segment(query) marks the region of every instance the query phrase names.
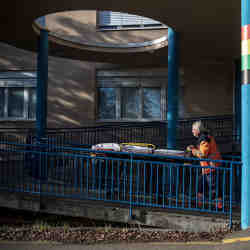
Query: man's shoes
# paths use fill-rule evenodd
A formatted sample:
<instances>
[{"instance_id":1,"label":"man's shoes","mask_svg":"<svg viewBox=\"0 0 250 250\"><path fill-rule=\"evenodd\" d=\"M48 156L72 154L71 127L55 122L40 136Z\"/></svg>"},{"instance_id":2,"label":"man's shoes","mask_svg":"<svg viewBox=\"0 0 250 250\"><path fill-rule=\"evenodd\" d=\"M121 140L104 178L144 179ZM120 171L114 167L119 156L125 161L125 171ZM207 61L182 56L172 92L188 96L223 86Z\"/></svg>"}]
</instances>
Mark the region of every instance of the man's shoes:
<instances>
[{"instance_id":1,"label":"man's shoes","mask_svg":"<svg viewBox=\"0 0 250 250\"><path fill-rule=\"evenodd\" d=\"M223 209L223 202L221 198L217 198L219 199L215 199L215 207L219 210Z\"/></svg>"}]
</instances>

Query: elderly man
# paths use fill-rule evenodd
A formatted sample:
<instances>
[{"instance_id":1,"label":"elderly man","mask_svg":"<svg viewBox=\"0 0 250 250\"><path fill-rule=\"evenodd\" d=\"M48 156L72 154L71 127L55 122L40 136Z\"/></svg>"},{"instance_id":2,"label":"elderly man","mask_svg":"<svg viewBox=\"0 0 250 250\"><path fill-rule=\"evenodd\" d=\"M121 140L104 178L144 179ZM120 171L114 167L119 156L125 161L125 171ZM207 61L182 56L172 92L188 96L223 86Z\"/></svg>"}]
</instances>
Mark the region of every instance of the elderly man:
<instances>
[{"instance_id":1,"label":"elderly man","mask_svg":"<svg viewBox=\"0 0 250 250\"><path fill-rule=\"evenodd\" d=\"M192 131L193 135L197 138L197 146L191 145L187 147L187 151L191 152L193 156L203 159L221 160L222 159L215 140L213 136L210 135L208 131L203 125L201 121L195 121L192 126ZM216 195L216 188L215 181L216 183L215 167L219 167L221 164L220 162L208 161L201 161L200 164L203 167L201 175L199 176L198 185L198 194L199 206L201 206L205 196L208 196L209 192L212 192L211 197L216 200L216 205L218 209L221 209L223 204L222 204L220 188L218 186ZM208 166L213 168L205 168Z\"/></svg>"}]
</instances>

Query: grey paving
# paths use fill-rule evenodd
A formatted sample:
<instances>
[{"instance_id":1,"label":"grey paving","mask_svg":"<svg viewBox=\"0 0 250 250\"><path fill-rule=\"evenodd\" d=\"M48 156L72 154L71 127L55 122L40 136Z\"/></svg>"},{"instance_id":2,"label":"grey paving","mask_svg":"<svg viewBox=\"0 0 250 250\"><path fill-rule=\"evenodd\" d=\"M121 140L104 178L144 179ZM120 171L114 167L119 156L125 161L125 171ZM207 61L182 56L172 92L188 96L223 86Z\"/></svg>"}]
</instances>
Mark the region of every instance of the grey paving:
<instances>
[{"instance_id":1,"label":"grey paving","mask_svg":"<svg viewBox=\"0 0 250 250\"><path fill-rule=\"evenodd\" d=\"M32 249L39 250L75 250L117 250L115 249L124 250L161 250L165 249L170 250L200 250L198 249L205 250L236 250L240 249L241 250L250 250L250 241L248 242L239 242L232 244L215 243L203 244L199 243L189 244L182 243L178 244L172 244L161 242L157 243L133 244L105 244L89 245L67 244L62 244L40 243L32 243L16 242L0 243L0 249L3 250L34 250Z\"/></svg>"}]
</instances>

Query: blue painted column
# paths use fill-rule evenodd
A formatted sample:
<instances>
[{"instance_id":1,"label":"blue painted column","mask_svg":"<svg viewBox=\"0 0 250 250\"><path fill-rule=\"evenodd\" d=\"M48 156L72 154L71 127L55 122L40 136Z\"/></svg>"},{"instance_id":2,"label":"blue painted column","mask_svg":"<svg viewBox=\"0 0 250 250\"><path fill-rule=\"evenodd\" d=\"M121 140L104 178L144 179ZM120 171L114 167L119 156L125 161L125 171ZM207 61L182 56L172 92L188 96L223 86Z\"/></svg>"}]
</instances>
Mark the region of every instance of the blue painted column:
<instances>
[{"instance_id":1,"label":"blue painted column","mask_svg":"<svg viewBox=\"0 0 250 250\"><path fill-rule=\"evenodd\" d=\"M178 103L179 95L178 97L179 81L179 62L178 43L177 34L172 28L168 28L168 77L167 100L168 105L167 110L167 122L168 126L167 137L167 148L172 149L176 149L177 143L177 131L178 109Z\"/></svg>"},{"instance_id":2,"label":"blue painted column","mask_svg":"<svg viewBox=\"0 0 250 250\"><path fill-rule=\"evenodd\" d=\"M241 29L242 39L241 47L242 47L241 67L242 71L242 87L241 85L242 93L242 132L242 136L241 138L242 142L241 146L242 154L242 180L241 203L241 225L242 229L246 229L250 227L250 0L241 0L241 17L242 25Z\"/></svg>"},{"instance_id":3,"label":"blue painted column","mask_svg":"<svg viewBox=\"0 0 250 250\"><path fill-rule=\"evenodd\" d=\"M48 31L46 30L40 30L40 35L38 39L38 49L37 70L37 94L36 115L36 121L37 139L39 140L43 137L44 137L46 133L47 121L47 99L48 77Z\"/></svg>"},{"instance_id":4,"label":"blue painted column","mask_svg":"<svg viewBox=\"0 0 250 250\"><path fill-rule=\"evenodd\" d=\"M235 60L235 83L234 94L235 98L234 103L235 121L235 129L234 133L236 142L239 143L241 142L241 61L239 60Z\"/></svg>"}]
</instances>

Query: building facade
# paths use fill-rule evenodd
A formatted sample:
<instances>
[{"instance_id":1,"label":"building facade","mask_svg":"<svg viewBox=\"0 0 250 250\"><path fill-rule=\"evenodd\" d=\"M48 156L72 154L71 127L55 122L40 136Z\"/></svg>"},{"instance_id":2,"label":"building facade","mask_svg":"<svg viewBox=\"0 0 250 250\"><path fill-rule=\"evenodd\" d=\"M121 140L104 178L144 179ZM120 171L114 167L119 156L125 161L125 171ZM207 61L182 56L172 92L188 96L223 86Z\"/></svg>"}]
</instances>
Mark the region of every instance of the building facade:
<instances>
[{"instance_id":1,"label":"building facade","mask_svg":"<svg viewBox=\"0 0 250 250\"><path fill-rule=\"evenodd\" d=\"M64 58L63 48L55 46L52 40L50 49L48 83L48 127L66 127L64 128L87 126L105 122L148 121L165 121L167 116L167 106L168 66L165 49L139 51L129 51L129 44L140 44L158 39L166 35L168 29L158 22L154 23L150 26L148 19L142 20L148 25L121 25L122 18L116 16L111 21L111 27L100 24L100 14L95 11L84 12L84 19L80 12L62 13L46 17L47 25L58 37L65 37L71 40L82 39L88 37L88 41L96 44L105 43L112 38L110 44L114 47L119 48L119 44L127 44L128 53L110 53L108 62L89 61ZM190 59L190 63L180 63L179 112L179 118L187 118L205 116L230 115L234 113L234 102L235 74L234 61L202 61L195 64ZM15 90L11 84L11 78L15 78L16 72L36 75L37 53L22 50L1 42L1 57L0 66L2 79L8 74L10 83L6 85L6 79L0 82L1 95L9 89ZM27 80L23 85L19 82L19 90L14 95L21 95L23 99L19 101L19 109L23 107L22 114L7 114L8 106L7 99L1 98L1 113L0 126L23 127L34 127L35 116L29 116L23 106L34 106L35 96L29 93L35 88L35 83L30 87L29 82L33 80ZM78 20L82 29L77 32L82 36L78 35L74 26ZM114 63L110 63L113 55ZM25 84L30 88L25 90ZM20 82L24 81L20 75ZM106 19L102 18L104 25Z\"/></svg>"}]
</instances>

